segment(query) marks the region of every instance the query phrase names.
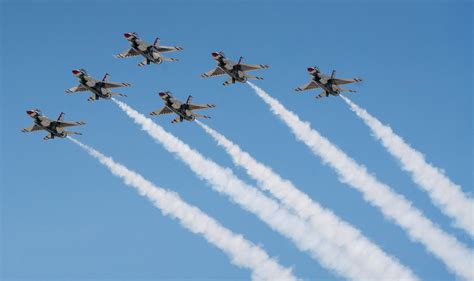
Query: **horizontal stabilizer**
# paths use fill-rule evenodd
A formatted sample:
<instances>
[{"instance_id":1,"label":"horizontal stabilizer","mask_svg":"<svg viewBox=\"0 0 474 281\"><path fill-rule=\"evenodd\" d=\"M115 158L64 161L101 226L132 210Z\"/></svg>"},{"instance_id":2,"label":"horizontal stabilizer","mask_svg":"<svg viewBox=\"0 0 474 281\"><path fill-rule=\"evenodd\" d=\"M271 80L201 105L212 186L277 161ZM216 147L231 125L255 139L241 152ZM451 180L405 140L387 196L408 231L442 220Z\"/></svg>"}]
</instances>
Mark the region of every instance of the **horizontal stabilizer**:
<instances>
[{"instance_id":1,"label":"horizontal stabilizer","mask_svg":"<svg viewBox=\"0 0 474 281\"><path fill-rule=\"evenodd\" d=\"M235 82L231 79L227 80L222 84L225 86L227 86L232 84Z\"/></svg>"},{"instance_id":2,"label":"horizontal stabilizer","mask_svg":"<svg viewBox=\"0 0 474 281\"><path fill-rule=\"evenodd\" d=\"M174 58L170 58L163 57L161 58L163 61L167 61L174 62L179 61L179 60Z\"/></svg>"},{"instance_id":3,"label":"horizontal stabilizer","mask_svg":"<svg viewBox=\"0 0 474 281\"><path fill-rule=\"evenodd\" d=\"M74 135L81 135L83 134L79 132L69 131L68 131L63 132L67 135L73 134Z\"/></svg>"},{"instance_id":4,"label":"horizontal stabilizer","mask_svg":"<svg viewBox=\"0 0 474 281\"><path fill-rule=\"evenodd\" d=\"M246 78L248 79L263 80L265 79L263 77L253 76L248 76L247 74Z\"/></svg>"},{"instance_id":5,"label":"horizontal stabilizer","mask_svg":"<svg viewBox=\"0 0 474 281\"><path fill-rule=\"evenodd\" d=\"M43 140L47 140L52 139L55 137L51 134L46 135L44 138L43 136Z\"/></svg>"},{"instance_id":6,"label":"horizontal stabilizer","mask_svg":"<svg viewBox=\"0 0 474 281\"><path fill-rule=\"evenodd\" d=\"M324 91L321 93L317 96L316 95L316 99L319 99L323 97L327 97L330 95L325 91Z\"/></svg>"},{"instance_id":7,"label":"horizontal stabilizer","mask_svg":"<svg viewBox=\"0 0 474 281\"><path fill-rule=\"evenodd\" d=\"M355 93L358 91L350 89L346 89L340 88L339 91L342 92L346 92Z\"/></svg>"},{"instance_id":8,"label":"horizontal stabilizer","mask_svg":"<svg viewBox=\"0 0 474 281\"><path fill-rule=\"evenodd\" d=\"M146 65L149 65L150 63L151 62L147 59L145 59L145 60L139 63L138 66L142 67Z\"/></svg>"},{"instance_id":9,"label":"horizontal stabilizer","mask_svg":"<svg viewBox=\"0 0 474 281\"><path fill-rule=\"evenodd\" d=\"M110 94L112 97L115 96L128 97L126 94L118 93L110 93Z\"/></svg>"},{"instance_id":10,"label":"horizontal stabilizer","mask_svg":"<svg viewBox=\"0 0 474 281\"><path fill-rule=\"evenodd\" d=\"M211 119L211 117L206 115L202 115L194 113L193 112L193 116L196 118L198 118Z\"/></svg>"},{"instance_id":11,"label":"horizontal stabilizer","mask_svg":"<svg viewBox=\"0 0 474 281\"><path fill-rule=\"evenodd\" d=\"M174 124L178 122L182 122L183 120L183 118L179 116L178 116L170 122L173 124Z\"/></svg>"}]
</instances>

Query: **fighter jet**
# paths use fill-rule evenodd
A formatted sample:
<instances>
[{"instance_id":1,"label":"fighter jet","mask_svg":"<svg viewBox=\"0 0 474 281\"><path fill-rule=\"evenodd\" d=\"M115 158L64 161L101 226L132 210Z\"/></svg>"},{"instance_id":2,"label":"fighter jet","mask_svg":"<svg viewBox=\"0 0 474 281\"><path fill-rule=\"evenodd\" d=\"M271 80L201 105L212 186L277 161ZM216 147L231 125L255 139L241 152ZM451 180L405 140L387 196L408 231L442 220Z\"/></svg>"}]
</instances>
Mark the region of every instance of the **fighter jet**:
<instances>
[{"instance_id":1,"label":"fighter jet","mask_svg":"<svg viewBox=\"0 0 474 281\"><path fill-rule=\"evenodd\" d=\"M92 92L92 96L88 98L88 101L94 101L100 98L105 99L109 99L114 96L122 96L126 97L126 95L119 93L114 93L110 92L109 88L127 87L132 85L128 83L118 83L108 82L109 75L110 74L106 73L101 81L97 80L93 78L87 74L86 70L82 69L76 69L71 71L78 79L80 84L65 91L67 93L72 93L82 91L88 91Z\"/></svg>"},{"instance_id":2,"label":"fighter jet","mask_svg":"<svg viewBox=\"0 0 474 281\"><path fill-rule=\"evenodd\" d=\"M342 92L357 92L354 90L346 89L338 87L338 85L353 83L357 83L363 80L359 78L336 78L336 72L334 69L330 77L322 74L318 67L314 67L308 67L307 70L311 76L311 80L309 83L296 88L295 91L303 91L316 88L320 88L324 91L315 97L318 99L324 97L328 97L329 95L338 96Z\"/></svg>"},{"instance_id":3,"label":"fighter jet","mask_svg":"<svg viewBox=\"0 0 474 281\"><path fill-rule=\"evenodd\" d=\"M83 125L86 123L82 121L74 122L67 122L63 120L65 113L61 112L57 120L51 120L42 114L38 108L33 110L27 110L26 112L30 117L34 119L34 123L30 127L22 129L22 132L31 132L35 131L44 130L50 133L44 137L43 140L54 139L55 137L64 138L70 134L82 135L78 132L66 131L63 129L66 127Z\"/></svg>"},{"instance_id":4,"label":"fighter jet","mask_svg":"<svg viewBox=\"0 0 474 281\"><path fill-rule=\"evenodd\" d=\"M161 53L175 51L179 51L184 49L178 46L160 46L160 39L157 37L152 45L150 45L144 41L139 38L137 33L132 32L130 33L124 33L124 37L130 42L131 48L119 54L115 55L116 58L122 58L141 55L146 59L137 65L141 67L145 65L149 65L151 63L160 64L164 61L179 61L176 59L163 57Z\"/></svg>"},{"instance_id":5,"label":"fighter jet","mask_svg":"<svg viewBox=\"0 0 474 281\"><path fill-rule=\"evenodd\" d=\"M261 64L259 65L250 65L242 63L243 57L240 57L238 63L235 63L230 60L226 58L223 52L212 52L212 57L217 63L217 67L214 69L201 75L201 77L206 78L212 76L216 76L226 74L230 76L230 79L224 82L223 85L225 86L236 83L236 81L244 83L249 79L263 80L263 78L261 77L247 75L246 72L251 70L264 69L268 68L270 66Z\"/></svg>"},{"instance_id":6,"label":"fighter jet","mask_svg":"<svg viewBox=\"0 0 474 281\"><path fill-rule=\"evenodd\" d=\"M213 104L192 104L192 96L188 96L188 97L185 103L183 103L174 98L169 91L164 92L160 92L159 95L164 102L165 106L150 113L150 115L158 115L165 114L174 113L178 115L175 119L171 121L172 124L185 120L189 121L193 121L197 118L210 118L209 116L201 115L193 112L193 110L197 110L211 108L216 106Z\"/></svg>"}]
</instances>

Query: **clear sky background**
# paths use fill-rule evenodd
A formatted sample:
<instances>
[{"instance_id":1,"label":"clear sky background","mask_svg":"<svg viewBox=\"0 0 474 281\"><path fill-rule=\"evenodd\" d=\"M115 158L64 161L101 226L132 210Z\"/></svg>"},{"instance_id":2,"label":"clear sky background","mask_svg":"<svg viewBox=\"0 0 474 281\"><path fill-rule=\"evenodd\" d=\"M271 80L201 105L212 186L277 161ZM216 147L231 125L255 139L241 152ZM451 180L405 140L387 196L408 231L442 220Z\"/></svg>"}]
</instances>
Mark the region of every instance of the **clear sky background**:
<instances>
[{"instance_id":1,"label":"clear sky background","mask_svg":"<svg viewBox=\"0 0 474 281\"><path fill-rule=\"evenodd\" d=\"M176 191L188 202L197 206L227 227L261 246L284 265L292 268L298 277L314 280L338 280L336 276L296 249L292 243L272 230L254 216L215 192L139 128L110 101L86 102L88 94L66 95L64 90L78 84L70 70L82 67L99 80L108 71L113 82L130 82L134 86L122 90L130 97L121 99L141 112L148 113L163 105L157 91L169 90L181 100L192 94L196 103L215 103L217 107L205 113L214 117L206 122L286 178L322 205L357 227L370 239L426 280L454 280L443 264L417 243L412 242L398 226L384 219L380 212L363 201L361 194L338 181L335 172L310 153L269 110L246 84L223 86L224 76L205 79L198 76L216 66L209 53L221 50L232 60L244 55L246 63L270 65L270 69L254 72L265 79L257 84L292 110L395 190L404 195L442 228L472 248L474 243L467 235L451 226L451 221L441 213L399 167L397 162L370 136L368 128L353 114L342 100L332 97L316 101L314 97L320 91L294 92L293 88L309 81L306 68L317 64L327 74L336 69L339 77L363 77L364 83L349 86L360 92L349 97L396 131L467 192L473 192L472 3L468 1L222 1L21 1L7 0L1 4L1 222L1 280L129 280L250 278L249 272L232 265L223 253L167 217L71 142L59 139L43 141L44 132L24 134L19 131L32 123L25 110L37 107L53 119L63 110L70 121L85 120L87 124L78 128L83 134L79 139L141 174L156 184ZM180 62L138 67L141 58L114 59L113 55L129 47L122 34L132 30L150 43L159 35L163 45L181 45L185 51L169 53ZM241 169L233 167L230 158L195 124L188 122L171 125L172 115L154 117L156 122L218 163L234 169L244 180L254 184Z\"/></svg>"}]
</instances>

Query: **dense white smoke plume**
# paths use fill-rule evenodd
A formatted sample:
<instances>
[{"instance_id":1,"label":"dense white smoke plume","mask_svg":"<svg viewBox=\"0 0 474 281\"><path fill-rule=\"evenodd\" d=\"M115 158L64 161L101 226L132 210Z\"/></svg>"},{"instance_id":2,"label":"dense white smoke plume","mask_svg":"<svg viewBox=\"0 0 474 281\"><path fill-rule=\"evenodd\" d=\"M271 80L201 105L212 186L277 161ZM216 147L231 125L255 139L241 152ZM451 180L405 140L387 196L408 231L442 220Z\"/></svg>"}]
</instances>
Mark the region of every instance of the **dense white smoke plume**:
<instances>
[{"instance_id":1,"label":"dense white smoke plume","mask_svg":"<svg viewBox=\"0 0 474 281\"><path fill-rule=\"evenodd\" d=\"M428 193L433 203L439 207L444 213L455 220L455 226L462 228L474 238L474 200L463 193L461 187L454 183L440 170L427 163L423 155L414 149L408 144L389 127L383 124L378 120L346 97L340 96L350 107L364 122L368 126L372 132L374 137L380 141L390 154L400 162L402 169L410 173L413 181Z\"/></svg>"},{"instance_id":2,"label":"dense white smoke plume","mask_svg":"<svg viewBox=\"0 0 474 281\"><path fill-rule=\"evenodd\" d=\"M308 223L279 205L275 200L271 199L255 188L248 185L235 176L231 170L220 166L211 160L204 157L198 152L168 132L148 118L136 111L126 104L117 100L113 100L121 109L147 132L153 139L162 144L164 148L175 155L192 169L194 173L209 183L214 190L228 196L246 210L253 213L273 229L289 239L302 251L308 252L312 258L325 267L336 273L349 279L358 280L375 279L379 280L388 276L382 272L380 276L378 270L365 267L346 256L339 256L332 253L332 245L316 233Z\"/></svg>"},{"instance_id":3,"label":"dense white smoke plume","mask_svg":"<svg viewBox=\"0 0 474 281\"><path fill-rule=\"evenodd\" d=\"M376 272L380 276L384 276L388 279L403 280L416 279L410 271L396 260L385 253L376 245L371 242L361 234L359 230L339 218L329 210L324 209L305 194L295 187L290 181L283 179L270 168L259 162L246 152L242 151L240 147L229 140L227 138L203 123L197 121L198 124L229 154L236 165L244 168L248 175L257 181L258 185L263 189L270 192L274 197L278 199L288 208L293 210L297 215L306 220L312 225L314 231L332 247L327 247L329 252L325 255L343 256L364 267L369 272Z\"/></svg>"},{"instance_id":4,"label":"dense white smoke plume","mask_svg":"<svg viewBox=\"0 0 474 281\"><path fill-rule=\"evenodd\" d=\"M74 143L78 145L110 170L110 172L124 181L124 183L136 189L140 195L147 197L163 214L175 218L186 228L192 232L203 236L207 241L221 250L228 255L232 263L240 267L249 269L252 273L253 280L267 280L271 281L276 280L297 280L293 275L290 269L285 268L278 263L275 259L270 258L266 252L246 239L241 235L236 234L221 225L216 221L197 208L188 204L181 199L178 194L156 186L137 173L116 162L111 158L86 145L71 137L67 137Z\"/></svg>"},{"instance_id":5,"label":"dense white smoke plume","mask_svg":"<svg viewBox=\"0 0 474 281\"><path fill-rule=\"evenodd\" d=\"M272 112L286 124L297 138L309 147L311 151L336 171L341 181L353 187L362 193L366 201L380 209L384 216L401 226L412 240L422 243L429 252L433 254L446 264L447 268L460 277L467 280L474 280L474 271L472 267L474 256L473 252L454 237L449 235L428 219L406 199L392 190L389 186L378 181L373 175L369 174L365 167L357 163L351 158L312 128L308 122L302 122L296 114L288 110L278 101L254 84L247 82L261 99L270 106Z\"/></svg>"}]
</instances>

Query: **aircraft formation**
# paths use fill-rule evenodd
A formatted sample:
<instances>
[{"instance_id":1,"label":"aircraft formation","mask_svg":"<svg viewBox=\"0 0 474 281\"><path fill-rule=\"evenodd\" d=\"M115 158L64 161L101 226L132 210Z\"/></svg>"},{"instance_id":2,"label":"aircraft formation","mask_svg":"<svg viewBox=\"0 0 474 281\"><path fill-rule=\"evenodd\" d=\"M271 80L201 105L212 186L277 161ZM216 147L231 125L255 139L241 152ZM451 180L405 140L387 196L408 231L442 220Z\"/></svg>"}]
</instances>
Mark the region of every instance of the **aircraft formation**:
<instances>
[{"instance_id":1,"label":"aircraft formation","mask_svg":"<svg viewBox=\"0 0 474 281\"><path fill-rule=\"evenodd\" d=\"M152 64L160 64L166 61L175 63L179 59L164 57L163 53L184 50L179 46L163 46L158 36L151 45L140 38L136 32L128 32L123 34L124 38L130 43L130 47L122 53L113 56L117 58L123 58L135 56L140 56L145 59L137 65L141 67ZM228 58L222 51L210 53L217 64L215 68L200 75L204 78L215 76L226 75L230 78L224 82L224 87L238 82L243 83L250 79L263 80L260 76L247 75L248 71L270 68L265 64L244 64L242 55L236 63ZM127 97L127 94L111 92L112 88L130 87L131 83L121 82L109 82L109 73L105 74L102 80L98 80L89 75L86 70L81 68L72 70L72 74L78 79L79 84L64 91L69 94L78 92L88 92L92 94L87 100L92 102L101 99L110 99L117 96ZM209 116L196 113L193 111L214 108L215 104L192 104L192 96L187 97L186 102L181 102L168 91L158 93L165 105L149 114L153 116L173 113L177 115L171 122L193 121L198 118L210 118ZM315 97L318 98L331 96L338 96L342 92L357 92L354 90L342 88L338 85L353 83L358 83L363 80L359 78L337 78L334 69L330 77L322 73L317 66L307 68L312 80L304 85L298 87L294 90L298 92L319 88L324 91ZM65 138L69 134L81 134L80 132L64 131L65 127L84 125L84 121L72 122L63 121L64 115L62 111L57 120L52 120L42 114L40 109L32 109L25 112L35 121L30 127L22 129L22 132L30 132L43 130L49 133L43 139Z\"/></svg>"},{"instance_id":2,"label":"aircraft formation","mask_svg":"<svg viewBox=\"0 0 474 281\"><path fill-rule=\"evenodd\" d=\"M112 89L130 87L130 82L110 82L108 73L100 80L95 79L83 69L75 69L71 72L78 80L78 85L64 91L69 94L80 92L90 92L89 102L101 99L112 100L131 118L156 141L163 144L164 148L188 165L195 174L204 179L217 191L230 197L245 209L255 214L268 225L294 242L299 249L310 253L313 259L324 261L322 265L349 279L367 279L368 273L363 271L368 270L380 275L377 281L393 275L393 280L418 280L410 272L363 236L357 228L351 226L300 191L289 181L285 180L220 134L199 121L196 122L233 158L234 164L245 169L250 177L262 184L261 188L281 202L276 202L248 186L227 169L204 157L177 138L163 130L147 118L114 98L125 94L112 92ZM438 227L406 198L368 172L365 166L361 165L302 120L295 118L293 113L252 83L248 83L255 92L290 129L297 139L302 142L317 156L337 173L340 181L359 191L367 202L380 210L384 217L394 222L406 232L411 240L421 243L426 249L446 265L455 274L467 280L474 280L472 272L472 254L469 248ZM441 206L441 211L456 220L460 227L473 236L474 230L470 221L472 202L469 195L464 195L459 187L444 176L442 172L425 161L419 152L413 149L390 129L340 93L356 91L340 87L341 85L362 82L361 78L338 78L334 69L329 77L316 66L306 68L311 78L309 82L294 89L298 92L315 89L323 90L315 98L340 96L367 125L392 155L399 160L405 170L412 174L413 181L429 194L433 202ZM223 85L228 86L237 82L244 83L250 79L263 80L263 77L248 75L249 71L270 68L264 64L244 64L241 56L236 63L227 58L223 52L212 52L211 56L216 64L215 68L200 75L204 78L222 75L229 76ZM152 116L168 114L177 115L170 123L193 121L199 118L211 118L194 111L214 108L215 104L194 104L192 95L183 102L174 97L170 90L157 93L164 104L148 114ZM174 62L178 59L163 57L162 52L182 51L183 47L161 46L159 37L151 45L140 39L136 33L125 33L123 37L131 43L130 48L114 57L142 56L144 60L137 65L141 67L151 64L160 64L164 61ZM45 117L38 108L26 112L35 121L30 127L22 129L23 133L44 130L48 133L43 139L65 138L72 134L82 134L74 131L65 131L67 127L85 125L84 121L64 121L64 112L56 120ZM143 191L157 188L135 173L130 171L94 149L70 137L70 139L98 159L112 171L119 166L125 182L148 196L156 193ZM309 231L310 235L305 237L299 236ZM411 160L416 159L417 165L412 165ZM195 214L184 217L195 219ZM364 252L351 250L364 248ZM256 198L248 200L248 194ZM319 216L321 220L309 219ZM277 208L280 203L286 208ZM365 260L365 255L373 257ZM438 194L447 194L441 198Z\"/></svg>"}]
</instances>

